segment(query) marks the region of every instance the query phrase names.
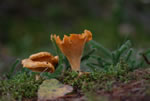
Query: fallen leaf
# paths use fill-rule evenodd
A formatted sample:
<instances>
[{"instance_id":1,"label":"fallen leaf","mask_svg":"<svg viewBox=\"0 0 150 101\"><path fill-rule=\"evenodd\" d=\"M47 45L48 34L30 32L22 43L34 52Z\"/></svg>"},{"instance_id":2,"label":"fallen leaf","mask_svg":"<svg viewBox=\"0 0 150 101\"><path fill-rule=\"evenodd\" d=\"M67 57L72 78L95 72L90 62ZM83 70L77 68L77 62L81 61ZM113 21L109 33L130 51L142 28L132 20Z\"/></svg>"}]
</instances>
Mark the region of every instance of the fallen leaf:
<instances>
[{"instance_id":1,"label":"fallen leaf","mask_svg":"<svg viewBox=\"0 0 150 101\"><path fill-rule=\"evenodd\" d=\"M68 85L65 85L59 82L58 80L54 79L49 79L51 80L47 80L43 81L43 82L40 86L38 92L38 101L42 101L53 100L63 96L67 94L68 93L72 92L73 91L73 87Z\"/></svg>"}]
</instances>

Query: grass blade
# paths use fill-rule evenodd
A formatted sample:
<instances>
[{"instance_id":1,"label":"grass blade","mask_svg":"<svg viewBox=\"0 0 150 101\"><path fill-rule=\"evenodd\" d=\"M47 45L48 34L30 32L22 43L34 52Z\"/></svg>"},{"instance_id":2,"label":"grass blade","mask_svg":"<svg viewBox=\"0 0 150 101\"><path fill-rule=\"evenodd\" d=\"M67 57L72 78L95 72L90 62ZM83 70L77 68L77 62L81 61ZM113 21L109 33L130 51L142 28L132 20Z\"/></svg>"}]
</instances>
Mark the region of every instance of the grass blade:
<instances>
[{"instance_id":1,"label":"grass blade","mask_svg":"<svg viewBox=\"0 0 150 101\"><path fill-rule=\"evenodd\" d=\"M113 59L112 57L113 61L112 59L114 65L116 65L118 63L121 56L121 55L131 48L132 45L130 40L127 41L117 50L112 53L112 54Z\"/></svg>"},{"instance_id":2,"label":"grass blade","mask_svg":"<svg viewBox=\"0 0 150 101\"><path fill-rule=\"evenodd\" d=\"M8 74L8 78L10 78L13 74L16 68L20 61L20 59L16 59L15 63L12 65Z\"/></svg>"},{"instance_id":3,"label":"grass blade","mask_svg":"<svg viewBox=\"0 0 150 101\"><path fill-rule=\"evenodd\" d=\"M81 61L83 61L89 59L90 55L94 53L96 50L97 49L93 49L91 50L86 54L82 57Z\"/></svg>"},{"instance_id":4,"label":"grass blade","mask_svg":"<svg viewBox=\"0 0 150 101\"><path fill-rule=\"evenodd\" d=\"M118 51L122 54L124 52L129 49L132 45L130 40L127 40L119 49Z\"/></svg>"},{"instance_id":5,"label":"grass blade","mask_svg":"<svg viewBox=\"0 0 150 101\"><path fill-rule=\"evenodd\" d=\"M128 52L126 57L125 59L126 63L130 58L133 52L133 49L130 49Z\"/></svg>"},{"instance_id":6,"label":"grass blade","mask_svg":"<svg viewBox=\"0 0 150 101\"><path fill-rule=\"evenodd\" d=\"M92 40L88 43L92 45L92 47L97 49L103 53L105 53L103 54L109 58L112 58L111 52L107 49L105 48L100 44Z\"/></svg>"},{"instance_id":7,"label":"grass blade","mask_svg":"<svg viewBox=\"0 0 150 101\"><path fill-rule=\"evenodd\" d=\"M52 43L55 48L56 52L56 53L59 57L59 63L60 65L63 61L63 55L60 50L56 43L55 39L52 37Z\"/></svg>"}]
</instances>

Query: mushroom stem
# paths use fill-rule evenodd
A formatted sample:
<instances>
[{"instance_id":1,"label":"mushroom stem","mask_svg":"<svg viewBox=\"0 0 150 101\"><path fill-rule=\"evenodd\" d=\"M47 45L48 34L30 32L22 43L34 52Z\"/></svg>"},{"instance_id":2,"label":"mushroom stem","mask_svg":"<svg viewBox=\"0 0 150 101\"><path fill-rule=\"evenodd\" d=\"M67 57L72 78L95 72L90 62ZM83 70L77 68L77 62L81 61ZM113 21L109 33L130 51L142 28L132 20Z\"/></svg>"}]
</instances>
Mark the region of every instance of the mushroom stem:
<instances>
[{"instance_id":1,"label":"mushroom stem","mask_svg":"<svg viewBox=\"0 0 150 101\"><path fill-rule=\"evenodd\" d=\"M68 58L68 60L70 64L73 71L80 71L80 63L81 57L73 59L72 58Z\"/></svg>"}]
</instances>

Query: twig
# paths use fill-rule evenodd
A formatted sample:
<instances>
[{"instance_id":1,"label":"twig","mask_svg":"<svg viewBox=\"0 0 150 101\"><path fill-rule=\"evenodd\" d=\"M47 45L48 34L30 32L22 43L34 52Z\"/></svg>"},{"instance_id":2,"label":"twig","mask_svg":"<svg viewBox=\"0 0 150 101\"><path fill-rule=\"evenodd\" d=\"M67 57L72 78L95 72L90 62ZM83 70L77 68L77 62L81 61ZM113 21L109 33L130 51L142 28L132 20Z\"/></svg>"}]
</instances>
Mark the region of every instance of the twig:
<instances>
[{"instance_id":1,"label":"twig","mask_svg":"<svg viewBox=\"0 0 150 101\"><path fill-rule=\"evenodd\" d=\"M142 54L143 57L146 62L146 63L150 65L150 61L148 59L145 54Z\"/></svg>"}]
</instances>

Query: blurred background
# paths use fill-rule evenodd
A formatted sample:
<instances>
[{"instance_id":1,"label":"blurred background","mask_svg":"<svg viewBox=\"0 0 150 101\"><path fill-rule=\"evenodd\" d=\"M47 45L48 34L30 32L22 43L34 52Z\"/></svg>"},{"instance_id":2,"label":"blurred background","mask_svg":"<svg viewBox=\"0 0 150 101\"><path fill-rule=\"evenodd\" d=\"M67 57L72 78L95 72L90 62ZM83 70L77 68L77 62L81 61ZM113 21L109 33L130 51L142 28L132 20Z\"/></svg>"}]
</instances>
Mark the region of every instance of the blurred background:
<instances>
[{"instance_id":1,"label":"blurred background","mask_svg":"<svg viewBox=\"0 0 150 101\"><path fill-rule=\"evenodd\" d=\"M41 51L51 51L53 47L52 47L50 39L50 34L53 33L63 36L63 34L76 33L82 33L86 29L90 30L93 34L93 39L100 43L106 47L111 49L115 49L119 45L128 39L132 40L134 47L139 48L149 48L150 38L150 0L0 0L0 71L3 72L3 70L8 70L17 58L21 59L27 57L31 54Z\"/></svg>"}]
</instances>

